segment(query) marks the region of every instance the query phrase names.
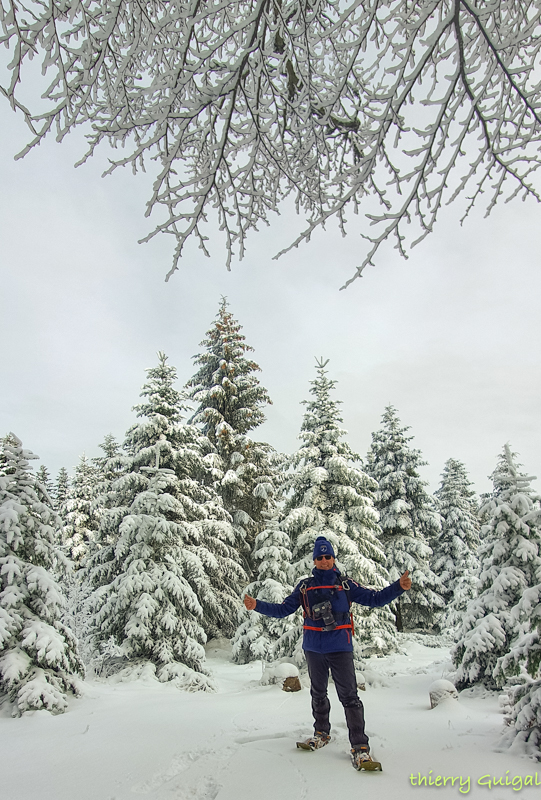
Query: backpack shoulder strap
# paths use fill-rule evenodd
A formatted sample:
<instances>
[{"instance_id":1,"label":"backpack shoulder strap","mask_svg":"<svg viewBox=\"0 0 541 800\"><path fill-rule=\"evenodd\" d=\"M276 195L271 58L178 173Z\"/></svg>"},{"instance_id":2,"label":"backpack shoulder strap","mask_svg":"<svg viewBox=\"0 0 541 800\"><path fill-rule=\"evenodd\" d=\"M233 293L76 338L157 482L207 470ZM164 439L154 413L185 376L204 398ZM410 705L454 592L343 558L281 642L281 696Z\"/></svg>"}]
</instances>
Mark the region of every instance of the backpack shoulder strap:
<instances>
[{"instance_id":1,"label":"backpack shoulder strap","mask_svg":"<svg viewBox=\"0 0 541 800\"><path fill-rule=\"evenodd\" d=\"M308 576L300 580L299 589L301 594L303 609L303 613L304 617L309 616L309 605L307 599L306 592L310 581L313 576Z\"/></svg>"},{"instance_id":2,"label":"backpack shoulder strap","mask_svg":"<svg viewBox=\"0 0 541 800\"><path fill-rule=\"evenodd\" d=\"M340 582L347 598L350 609L351 605L350 593L351 587L349 583L351 579L346 575L340 577Z\"/></svg>"},{"instance_id":3,"label":"backpack shoulder strap","mask_svg":"<svg viewBox=\"0 0 541 800\"><path fill-rule=\"evenodd\" d=\"M345 575L341 577L341 584L348 601L350 612L351 632L354 637L355 633L353 614L351 608L352 603L351 602L350 593L351 587L349 583L352 579Z\"/></svg>"}]
</instances>

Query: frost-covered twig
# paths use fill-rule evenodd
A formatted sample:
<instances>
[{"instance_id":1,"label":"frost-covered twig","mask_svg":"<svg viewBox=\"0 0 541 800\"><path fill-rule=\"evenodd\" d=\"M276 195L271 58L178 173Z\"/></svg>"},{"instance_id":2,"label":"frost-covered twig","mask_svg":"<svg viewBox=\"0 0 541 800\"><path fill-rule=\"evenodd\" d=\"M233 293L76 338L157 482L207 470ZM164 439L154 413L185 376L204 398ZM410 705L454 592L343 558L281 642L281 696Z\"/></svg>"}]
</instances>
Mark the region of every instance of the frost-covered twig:
<instances>
[{"instance_id":1,"label":"frost-covered twig","mask_svg":"<svg viewBox=\"0 0 541 800\"><path fill-rule=\"evenodd\" d=\"M177 268L185 243L194 236L205 254L212 211L225 235L228 269L233 255L244 256L248 234L291 198L307 225L279 255L300 244L333 217L345 234L348 208L360 212L372 228L361 226L367 252L346 286L372 263L381 245L393 236L401 255L432 231L442 204L470 191L464 217L477 202L489 212L503 195L540 198L533 181L540 162L541 90L538 71L541 42L541 0L251 0L172 0L50 0L0 0L0 41L10 50L10 82L0 89L15 110L23 114L33 135L22 156L53 130L59 140L80 124L89 128L87 159L103 140L125 149L125 156L111 161L109 172L126 165L136 172L153 160L159 164L146 214L164 212L143 242L164 231L177 239L170 276ZM21 99L27 59L42 58L44 107L33 110Z\"/></svg>"}]
</instances>

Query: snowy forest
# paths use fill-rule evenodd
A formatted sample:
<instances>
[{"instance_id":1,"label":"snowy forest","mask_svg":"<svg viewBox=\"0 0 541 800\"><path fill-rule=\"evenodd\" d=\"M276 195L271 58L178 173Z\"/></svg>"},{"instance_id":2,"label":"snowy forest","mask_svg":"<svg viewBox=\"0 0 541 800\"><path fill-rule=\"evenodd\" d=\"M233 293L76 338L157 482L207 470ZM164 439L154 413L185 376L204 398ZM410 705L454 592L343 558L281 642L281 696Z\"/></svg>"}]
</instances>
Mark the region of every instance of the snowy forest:
<instances>
[{"instance_id":1,"label":"snowy forest","mask_svg":"<svg viewBox=\"0 0 541 800\"><path fill-rule=\"evenodd\" d=\"M505 443L491 475L493 491L476 497L465 464L451 456L442 467L440 486L432 496L419 472L425 463L397 409L387 405L366 456L352 451L343 428L338 388L329 363L319 358L306 395L297 451L284 455L255 437L271 399L259 376L261 368L225 298L194 359L194 374L178 389L178 371L162 351L145 376L133 422L121 443L105 434L99 458L81 457L72 477L64 467L53 477L45 465L34 469L30 442L21 442L15 430L4 435L0 457L0 702L15 718L30 710L67 711L69 696L78 696L86 676L109 676L127 665L146 665L157 680L187 691L215 692L215 679L205 657L205 643L221 637L230 640L234 664L290 662L303 669L302 621L298 614L279 620L245 610L242 595L280 603L312 568L312 543L322 534L333 544L339 570L368 588L381 589L409 569L413 588L393 604L377 610L355 606L354 660L359 671L368 659L400 652L404 633L451 642L455 686L459 691L480 685L503 695L508 746L521 742L530 754L541 758L541 499L510 445Z\"/></svg>"}]
</instances>

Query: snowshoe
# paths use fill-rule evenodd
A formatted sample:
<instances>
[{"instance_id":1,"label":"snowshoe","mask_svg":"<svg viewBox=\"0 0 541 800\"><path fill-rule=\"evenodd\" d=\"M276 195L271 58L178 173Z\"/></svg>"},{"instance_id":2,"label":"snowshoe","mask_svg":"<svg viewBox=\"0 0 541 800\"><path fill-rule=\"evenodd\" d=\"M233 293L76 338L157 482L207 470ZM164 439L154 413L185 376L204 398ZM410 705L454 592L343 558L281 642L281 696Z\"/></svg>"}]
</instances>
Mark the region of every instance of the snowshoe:
<instances>
[{"instance_id":1,"label":"snowshoe","mask_svg":"<svg viewBox=\"0 0 541 800\"><path fill-rule=\"evenodd\" d=\"M352 763L355 769L359 771L363 770L372 771L382 771L382 767L380 762L373 760L368 750L368 749L363 748L355 750L351 749L351 755Z\"/></svg>"},{"instance_id":2,"label":"snowshoe","mask_svg":"<svg viewBox=\"0 0 541 800\"><path fill-rule=\"evenodd\" d=\"M296 744L297 748L313 751L313 750L318 749L324 746L329 742L331 738L329 734L324 733L316 731L313 736L302 742L297 742Z\"/></svg>"}]
</instances>

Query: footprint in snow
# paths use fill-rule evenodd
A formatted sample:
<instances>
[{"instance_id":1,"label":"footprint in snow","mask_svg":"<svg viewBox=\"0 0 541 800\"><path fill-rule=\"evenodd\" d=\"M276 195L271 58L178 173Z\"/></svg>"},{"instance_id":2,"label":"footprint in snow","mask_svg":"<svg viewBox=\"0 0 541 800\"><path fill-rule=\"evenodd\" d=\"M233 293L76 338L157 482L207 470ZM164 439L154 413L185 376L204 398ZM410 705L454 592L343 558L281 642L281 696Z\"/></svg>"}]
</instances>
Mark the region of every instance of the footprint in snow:
<instances>
[{"instance_id":1,"label":"footprint in snow","mask_svg":"<svg viewBox=\"0 0 541 800\"><path fill-rule=\"evenodd\" d=\"M164 784L190 768L191 765L200 758L203 753L199 752L188 752L177 755L173 758L168 768L164 771L155 773L152 777L145 781L140 782L130 787L133 793L145 795L154 792Z\"/></svg>"},{"instance_id":2,"label":"footprint in snow","mask_svg":"<svg viewBox=\"0 0 541 800\"><path fill-rule=\"evenodd\" d=\"M217 783L215 779L211 777L205 777L192 786L184 787L178 796L178 800L215 800L221 788L221 785Z\"/></svg>"}]
</instances>

